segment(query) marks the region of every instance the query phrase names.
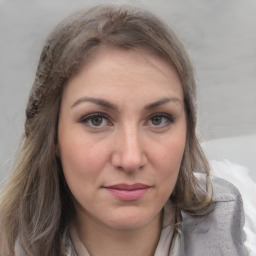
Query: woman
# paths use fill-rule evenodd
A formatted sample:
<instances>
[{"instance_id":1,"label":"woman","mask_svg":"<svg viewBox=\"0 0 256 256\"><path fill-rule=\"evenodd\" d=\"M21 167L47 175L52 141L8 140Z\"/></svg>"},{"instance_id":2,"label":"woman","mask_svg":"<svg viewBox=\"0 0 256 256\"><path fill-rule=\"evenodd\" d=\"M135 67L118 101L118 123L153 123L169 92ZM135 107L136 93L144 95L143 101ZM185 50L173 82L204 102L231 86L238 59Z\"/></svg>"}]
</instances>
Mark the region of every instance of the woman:
<instances>
[{"instance_id":1,"label":"woman","mask_svg":"<svg viewBox=\"0 0 256 256\"><path fill-rule=\"evenodd\" d=\"M209 167L195 135L196 117L196 91L193 70L187 54L182 44L171 30L150 13L130 7L102 5L71 16L58 25L46 42L40 58L35 80L27 106L24 139L17 158L15 171L2 193L0 206L1 226L0 255L97 255L231 255L247 255L243 245L244 237L242 229L244 219L241 198L238 191L229 183L209 177Z\"/></svg>"}]
</instances>

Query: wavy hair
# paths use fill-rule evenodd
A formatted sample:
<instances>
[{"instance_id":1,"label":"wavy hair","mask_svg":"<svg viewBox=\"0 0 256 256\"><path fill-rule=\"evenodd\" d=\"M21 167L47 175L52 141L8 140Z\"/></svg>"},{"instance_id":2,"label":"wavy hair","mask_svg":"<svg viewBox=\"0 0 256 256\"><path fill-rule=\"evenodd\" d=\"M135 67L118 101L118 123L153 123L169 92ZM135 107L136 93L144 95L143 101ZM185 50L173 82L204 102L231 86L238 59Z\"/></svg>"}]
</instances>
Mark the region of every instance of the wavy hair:
<instances>
[{"instance_id":1,"label":"wavy hair","mask_svg":"<svg viewBox=\"0 0 256 256\"><path fill-rule=\"evenodd\" d=\"M2 191L0 205L0 249L1 255L14 255L15 242L17 238L27 256L34 256L41 255L50 256L65 255L64 249L63 238L74 213L71 194L65 182L60 162L56 154L58 116L62 92L65 85L70 78L76 74L83 65L100 45L108 45L125 49L141 50L159 56L176 69L182 83L187 121L187 137L185 149L177 183L171 197L174 204L180 209L196 215L207 214L208 207L211 203L211 199L208 163L201 149L196 136L196 88L193 68L185 48L173 31L157 18L147 11L129 6L109 5L101 5L90 9L82 11L67 18L58 25L49 36L42 50L34 82L27 105L24 137L16 158L15 170L8 183ZM203 173L206 178L203 182L196 178L195 172Z\"/></svg>"}]
</instances>

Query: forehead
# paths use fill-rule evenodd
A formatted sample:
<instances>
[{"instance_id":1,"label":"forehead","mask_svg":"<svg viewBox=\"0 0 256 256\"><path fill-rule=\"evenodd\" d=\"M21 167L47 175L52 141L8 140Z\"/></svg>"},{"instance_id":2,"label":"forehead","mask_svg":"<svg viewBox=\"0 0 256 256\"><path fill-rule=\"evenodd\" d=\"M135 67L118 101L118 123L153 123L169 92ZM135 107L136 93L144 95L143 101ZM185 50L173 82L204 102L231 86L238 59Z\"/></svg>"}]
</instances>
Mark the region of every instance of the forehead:
<instances>
[{"instance_id":1,"label":"forehead","mask_svg":"<svg viewBox=\"0 0 256 256\"><path fill-rule=\"evenodd\" d=\"M98 66L99 68L101 63L102 65L109 64L113 65L115 62L117 65L121 64L120 67L130 63L132 60L133 64L136 62L139 64L144 64L142 67L146 65L148 70L150 65L152 69L157 69L166 77L170 75L170 71L176 74L178 78L179 75L175 67L172 63L167 61L168 58L161 57L160 54L157 54L156 51L152 51L149 49L139 48L135 48L127 49L125 48L102 44L98 46L91 50L89 54L86 58L86 60L80 69Z\"/></svg>"},{"instance_id":2,"label":"forehead","mask_svg":"<svg viewBox=\"0 0 256 256\"><path fill-rule=\"evenodd\" d=\"M150 94L152 97L157 94L162 97L169 97L178 96L183 99L183 93L180 79L176 70L171 64L167 63L164 59L139 49L135 50L128 50L106 46L102 46L92 53L85 63L80 69L78 73L69 80L63 94L64 98L67 93L71 93L78 95L82 93L87 94L94 94L98 97L109 95L119 96L118 94L126 93L126 96L143 93L145 97ZM169 94L176 94L174 95L167 95Z\"/></svg>"}]
</instances>

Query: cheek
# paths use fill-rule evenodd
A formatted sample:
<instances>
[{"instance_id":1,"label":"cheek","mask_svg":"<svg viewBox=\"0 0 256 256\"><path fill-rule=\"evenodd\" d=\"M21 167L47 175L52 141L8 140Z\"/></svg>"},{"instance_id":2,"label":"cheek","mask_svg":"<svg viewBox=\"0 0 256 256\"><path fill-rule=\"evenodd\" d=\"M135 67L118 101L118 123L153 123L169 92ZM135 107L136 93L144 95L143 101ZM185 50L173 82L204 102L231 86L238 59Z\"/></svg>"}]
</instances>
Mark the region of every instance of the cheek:
<instances>
[{"instance_id":1,"label":"cheek","mask_svg":"<svg viewBox=\"0 0 256 256\"><path fill-rule=\"evenodd\" d=\"M63 172L66 182L71 192L78 203L82 205L84 201L90 201L93 197L91 196L94 190L101 185L100 183L101 179L101 175L103 167L103 159L99 157L100 153L96 149L96 147L91 147L90 144L86 144L76 143L73 140L72 143L66 144L62 144L63 147L61 148L60 153Z\"/></svg>"},{"instance_id":2,"label":"cheek","mask_svg":"<svg viewBox=\"0 0 256 256\"><path fill-rule=\"evenodd\" d=\"M86 140L81 139L74 136L69 137L61 138L61 143L59 146L60 155L63 171L65 176L67 180L73 180L79 182L83 180L93 180L98 174L103 167L106 158L106 154L98 145Z\"/></svg>"},{"instance_id":3,"label":"cheek","mask_svg":"<svg viewBox=\"0 0 256 256\"><path fill-rule=\"evenodd\" d=\"M158 175L158 182L163 185L163 187L167 188L171 194L174 187L176 183L180 168L181 162L183 157L185 145L185 139L179 140L174 139L176 140L166 141L167 142L161 144L154 148L154 153L153 155L155 160L153 162L158 166L155 166L155 169L158 170L157 177Z\"/></svg>"},{"instance_id":4,"label":"cheek","mask_svg":"<svg viewBox=\"0 0 256 256\"><path fill-rule=\"evenodd\" d=\"M154 152L152 155L155 156L155 159L159 159L158 162L162 163L163 166L167 166L172 169L177 169L177 166L180 166L181 161L184 153L185 145L185 140L186 140L185 136L181 138L174 138L167 139L161 143L159 143L153 148Z\"/></svg>"}]
</instances>

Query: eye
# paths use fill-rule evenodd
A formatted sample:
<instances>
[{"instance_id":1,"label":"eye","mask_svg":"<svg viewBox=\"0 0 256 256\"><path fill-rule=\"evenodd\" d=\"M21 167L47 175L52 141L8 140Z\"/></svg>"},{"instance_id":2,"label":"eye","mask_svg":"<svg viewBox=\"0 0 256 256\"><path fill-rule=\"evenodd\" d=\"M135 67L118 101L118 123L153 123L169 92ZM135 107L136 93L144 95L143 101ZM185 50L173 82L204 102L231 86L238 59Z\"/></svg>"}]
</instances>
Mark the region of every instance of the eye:
<instances>
[{"instance_id":1,"label":"eye","mask_svg":"<svg viewBox=\"0 0 256 256\"><path fill-rule=\"evenodd\" d=\"M107 116L105 114L99 113L92 113L94 114L90 114L83 117L80 121L82 123L88 127L90 128L99 129L107 126L111 126L112 124L109 120Z\"/></svg>"},{"instance_id":2,"label":"eye","mask_svg":"<svg viewBox=\"0 0 256 256\"><path fill-rule=\"evenodd\" d=\"M157 114L151 115L147 123L151 126L158 128L162 128L167 126L173 123L174 121L172 117L173 116L167 115L169 114L158 113Z\"/></svg>"}]
</instances>

